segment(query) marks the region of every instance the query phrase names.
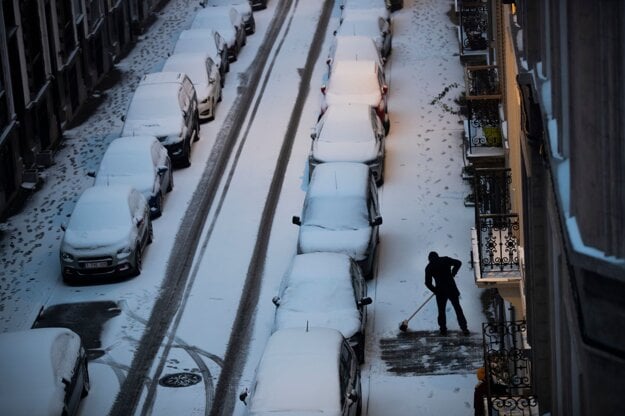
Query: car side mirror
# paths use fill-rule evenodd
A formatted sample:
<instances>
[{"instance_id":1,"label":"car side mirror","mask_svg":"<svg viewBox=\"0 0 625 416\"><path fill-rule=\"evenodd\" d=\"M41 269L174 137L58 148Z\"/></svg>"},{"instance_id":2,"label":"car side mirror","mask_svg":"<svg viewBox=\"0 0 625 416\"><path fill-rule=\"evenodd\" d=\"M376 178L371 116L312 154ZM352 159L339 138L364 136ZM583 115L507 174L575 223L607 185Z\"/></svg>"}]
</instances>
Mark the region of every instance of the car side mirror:
<instances>
[{"instance_id":1,"label":"car side mirror","mask_svg":"<svg viewBox=\"0 0 625 416\"><path fill-rule=\"evenodd\" d=\"M66 231L67 227L67 224L66 223L62 223L60 226L60 228L63 230L61 231Z\"/></svg>"},{"instance_id":2,"label":"car side mirror","mask_svg":"<svg viewBox=\"0 0 625 416\"><path fill-rule=\"evenodd\" d=\"M243 402L246 406L247 404L246 399L247 399L249 392L247 388L239 394L239 400Z\"/></svg>"},{"instance_id":3,"label":"car side mirror","mask_svg":"<svg viewBox=\"0 0 625 416\"><path fill-rule=\"evenodd\" d=\"M311 139L315 140L317 137L317 133L315 129L313 128L310 135Z\"/></svg>"},{"instance_id":4,"label":"car side mirror","mask_svg":"<svg viewBox=\"0 0 625 416\"><path fill-rule=\"evenodd\" d=\"M168 167L163 165L164 166L160 166L157 168L157 172L159 175L163 175L168 171Z\"/></svg>"},{"instance_id":5,"label":"car side mirror","mask_svg":"<svg viewBox=\"0 0 625 416\"><path fill-rule=\"evenodd\" d=\"M325 96L326 90L326 86L327 85L323 84L320 89L321 89L322 94L324 94Z\"/></svg>"},{"instance_id":6,"label":"car side mirror","mask_svg":"<svg viewBox=\"0 0 625 416\"><path fill-rule=\"evenodd\" d=\"M386 84L385 83L382 87L382 92L383 94L387 94L388 90L388 85Z\"/></svg>"},{"instance_id":7,"label":"car side mirror","mask_svg":"<svg viewBox=\"0 0 625 416\"><path fill-rule=\"evenodd\" d=\"M136 226L138 227L142 225L143 221L144 221L142 217L134 217L134 221Z\"/></svg>"},{"instance_id":8,"label":"car side mirror","mask_svg":"<svg viewBox=\"0 0 625 416\"><path fill-rule=\"evenodd\" d=\"M87 172L87 176L94 178L95 178L96 174L96 172L92 170L91 170Z\"/></svg>"},{"instance_id":9,"label":"car side mirror","mask_svg":"<svg viewBox=\"0 0 625 416\"><path fill-rule=\"evenodd\" d=\"M329 67L330 66L332 62L332 58L328 58L326 61L326 63Z\"/></svg>"},{"instance_id":10,"label":"car side mirror","mask_svg":"<svg viewBox=\"0 0 625 416\"><path fill-rule=\"evenodd\" d=\"M122 115L120 118L121 118L121 121L125 122L126 117L124 116L126 115Z\"/></svg>"},{"instance_id":11,"label":"car side mirror","mask_svg":"<svg viewBox=\"0 0 625 416\"><path fill-rule=\"evenodd\" d=\"M277 307L281 306L280 305L280 297L278 296L274 296L272 299L272 303Z\"/></svg>"},{"instance_id":12,"label":"car side mirror","mask_svg":"<svg viewBox=\"0 0 625 416\"><path fill-rule=\"evenodd\" d=\"M334 30L333 33L334 36L336 36L338 32L337 30ZM342 23L342 18L341 21Z\"/></svg>"},{"instance_id":13,"label":"car side mirror","mask_svg":"<svg viewBox=\"0 0 625 416\"><path fill-rule=\"evenodd\" d=\"M358 301L358 306L364 306L368 305L372 303L372 299L370 297L366 297L361 299Z\"/></svg>"},{"instance_id":14,"label":"car side mirror","mask_svg":"<svg viewBox=\"0 0 625 416\"><path fill-rule=\"evenodd\" d=\"M292 223L296 225L301 226L301 220L299 216L293 216L292 219Z\"/></svg>"},{"instance_id":15,"label":"car side mirror","mask_svg":"<svg viewBox=\"0 0 625 416\"><path fill-rule=\"evenodd\" d=\"M376 217L374 220L370 221L370 225L373 226L377 226L382 225L383 221L382 217Z\"/></svg>"}]
</instances>

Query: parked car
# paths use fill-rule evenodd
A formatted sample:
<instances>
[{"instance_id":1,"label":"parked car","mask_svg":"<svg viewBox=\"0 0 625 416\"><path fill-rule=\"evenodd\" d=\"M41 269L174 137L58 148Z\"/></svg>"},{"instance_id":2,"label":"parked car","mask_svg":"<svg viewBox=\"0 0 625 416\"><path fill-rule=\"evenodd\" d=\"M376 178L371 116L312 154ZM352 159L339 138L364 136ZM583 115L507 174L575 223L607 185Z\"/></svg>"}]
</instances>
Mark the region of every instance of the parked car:
<instances>
[{"instance_id":1,"label":"parked car","mask_svg":"<svg viewBox=\"0 0 625 416\"><path fill-rule=\"evenodd\" d=\"M148 204L144 196L137 190L128 185L110 185L108 186L94 186L86 189L78 199L67 225L63 226L64 232L60 248L61 269L64 280L68 283L76 283L90 277L116 277L141 274L143 253L148 244L152 243L153 233Z\"/></svg>"},{"instance_id":2,"label":"parked car","mask_svg":"<svg viewBox=\"0 0 625 416\"><path fill-rule=\"evenodd\" d=\"M214 120L217 103L222 100L221 78L217 67L212 59L205 53L182 53L172 55L166 60L162 69L165 72L179 72L184 73L189 77L193 84L196 93L199 117L201 121L210 121Z\"/></svg>"},{"instance_id":3,"label":"parked car","mask_svg":"<svg viewBox=\"0 0 625 416\"><path fill-rule=\"evenodd\" d=\"M148 202L152 218L158 218L162 213L164 195L173 189L173 172L170 159L166 149L154 136L136 136L134 137L122 137L112 141L105 152L98 171L92 175L96 178L94 184L105 186L117 184L124 184L132 186L141 192Z\"/></svg>"},{"instance_id":4,"label":"parked car","mask_svg":"<svg viewBox=\"0 0 625 416\"><path fill-rule=\"evenodd\" d=\"M319 163L335 162L359 162L367 164L372 171L377 184L381 185L384 181L385 131L383 124L373 108L367 104L357 103L338 103L331 105L318 121L311 134L312 142L309 157L309 170L310 174Z\"/></svg>"},{"instance_id":5,"label":"parked car","mask_svg":"<svg viewBox=\"0 0 625 416\"><path fill-rule=\"evenodd\" d=\"M254 11L264 9L268 8L267 7L267 0L249 0L250 3Z\"/></svg>"},{"instance_id":6,"label":"parked car","mask_svg":"<svg viewBox=\"0 0 625 416\"><path fill-rule=\"evenodd\" d=\"M0 380L0 414L6 415L71 416L78 414L81 399L87 396L90 388L86 354L79 335L67 328L39 328L0 334L0 366L2 373Z\"/></svg>"},{"instance_id":7,"label":"parked car","mask_svg":"<svg viewBox=\"0 0 625 416\"><path fill-rule=\"evenodd\" d=\"M242 17L245 28L246 35L250 35L255 33L255 21L253 13L252 8L251 2L247 0L202 0L205 5L210 7L217 6L231 6L235 8L239 13Z\"/></svg>"},{"instance_id":8,"label":"parked car","mask_svg":"<svg viewBox=\"0 0 625 416\"><path fill-rule=\"evenodd\" d=\"M221 35L213 29L190 29L181 31L173 50L173 54L186 53L207 53L213 59L219 70L221 87L225 85L226 74L229 70L229 61L227 44Z\"/></svg>"},{"instance_id":9,"label":"parked car","mask_svg":"<svg viewBox=\"0 0 625 416\"><path fill-rule=\"evenodd\" d=\"M191 24L191 29L214 29L223 37L227 45L229 61L232 62L236 61L240 50L246 43L246 35L243 21L241 16L234 7L211 7L199 10Z\"/></svg>"},{"instance_id":10,"label":"parked car","mask_svg":"<svg viewBox=\"0 0 625 416\"><path fill-rule=\"evenodd\" d=\"M367 36L343 35L341 34L334 37L326 62L330 70L333 62L343 60L354 60L377 61L382 68L385 63L385 59L383 59L374 41L371 37Z\"/></svg>"},{"instance_id":11,"label":"parked car","mask_svg":"<svg viewBox=\"0 0 625 416\"><path fill-rule=\"evenodd\" d=\"M387 134L390 128L390 121L388 113L387 99L388 87L386 83L383 70L376 61L335 61L325 83L321 87L323 98L321 106L321 114L331 105L341 103L363 103L372 106L382 121Z\"/></svg>"},{"instance_id":12,"label":"parked car","mask_svg":"<svg viewBox=\"0 0 625 416\"><path fill-rule=\"evenodd\" d=\"M276 330L270 337L256 371L256 376L249 389L241 393L239 397L247 406L247 415L255 416L281 414L286 415L314 415L359 416L361 412L361 392L360 369L354 352L338 330L327 328L305 328Z\"/></svg>"},{"instance_id":13,"label":"parked car","mask_svg":"<svg viewBox=\"0 0 625 416\"><path fill-rule=\"evenodd\" d=\"M392 22L391 11L387 6L386 2L390 0L344 0L342 5L340 6L341 12L341 19L346 17L354 13L363 13L381 17L387 21L391 26Z\"/></svg>"},{"instance_id":14,"label":"parked car","mask_svg":"<svg viewBox=\"0 0 625 416\"><path fill-rule=\"evenodd\" d=\"M297 254L316 252L335 252L347 254L356 261L364 272L365 278L370 279L374 277L379 236L379 226L382 222L379 206L377 190L372 173L367 165L361 163L345 162L331 162L318 165L312 173L305 198L301 217L294 216L292 222L300 227L297 248Z\"/></svg>"},{"instance_id":15,"label":"parked car","mask_svg":"<svg viewBox=\"0 0 625 416\"><path fill-rule=\"evenodd\" d=\"M390 55L392 51L392 30L388 21L375 13L365 11L355 10L345 15L340 26L335 32L335 36L365 36L371 38L374 42L382 58L387 59Z\"/></svg>"},{"instance_id":16,"label":"parked car","mask_svg":"<svg viewBox=\"0 0 625 416\"><path fill-rule=\"evenodd\" d=\"M188 167L191 163L191 146L192 142L199 140L199 118L197 98L194 86L188 76L180 72L158 72L145 75L141 80L132 97L125 117L121 136L153 135L165 146L174 164L180 167Z\"/></svg>"},{"instance_id":17,"label":"parked car","mask_svg":"<svg viewBox=\"0 0 625 416\"><path fill-rule=\"evenodd\" d=\"M373 301L367 295L367 287L359 266L346 254L317 252L319 253L298 254L294 257L288 270L284 276L278 294L273 299L276 309L274 324L274 331L286 328L301 328L305 326L334 328L341 332L355 352L360 363L364 363L365 337L365 330L367 317L366 306Z\"/></svg>"}]
</instances>

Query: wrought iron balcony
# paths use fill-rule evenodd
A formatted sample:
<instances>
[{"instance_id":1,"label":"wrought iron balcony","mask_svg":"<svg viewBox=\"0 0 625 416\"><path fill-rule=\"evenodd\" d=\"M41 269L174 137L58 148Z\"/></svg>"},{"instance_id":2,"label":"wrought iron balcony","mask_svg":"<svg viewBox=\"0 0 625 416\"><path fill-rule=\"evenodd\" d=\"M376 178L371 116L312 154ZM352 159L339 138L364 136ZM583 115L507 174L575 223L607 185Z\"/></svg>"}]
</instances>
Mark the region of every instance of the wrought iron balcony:
<instances>
[{"instance_id":1,"label":"wrought iron balcony","mask_svg":"<svg viewBox=\"0 0 625 416\"><path fill-rule=\"evenodd\" d=\"M473 56L487 56L490 43L489 35L490 15L490 4L486 1L456 0L456 9L458 13L458 37L460 49L460 56L465 58Z\"/></svg>"},{"instance_id":2,"label":"wrought iron balcony","mask_svg":"<svg viewBox=\"0 0 625 416\"><path fill-rule=\"evenodd\" d=\"M465 123L465 130L467 153L467 157L484 156L494 156L499 157L503 156L503 138L499 106L501 101L501 86L497 67L492 65L465 66L465 87L468 117Z\"/></svg>"},{"instance_id":3,"label":"wrought iron balcony","mask_svg":"<svg viewBox=\"0 0 625 416\"><path fill-rule=\"evenodd\" d=\"M539 414L538 398L533 394L531 382L531 351L526 341L527 331L526 321L483 323L483 337L487 390L485 401L485 415L535 416Z\"/></svg>"},{"instance_id":4,"label":"wrought iron balcony","mask_svg":"<svg viewBox=\"0 0 625 416\"><path fill-rule=\"evenodd\" d=\"M522 277L521 259L519 243L520 226L517 214L484 214L478 216L478 222L471 232L472 251L471 253L476 283L480 286L491 283L518 282Z\"/></svg>"}]
</instances>

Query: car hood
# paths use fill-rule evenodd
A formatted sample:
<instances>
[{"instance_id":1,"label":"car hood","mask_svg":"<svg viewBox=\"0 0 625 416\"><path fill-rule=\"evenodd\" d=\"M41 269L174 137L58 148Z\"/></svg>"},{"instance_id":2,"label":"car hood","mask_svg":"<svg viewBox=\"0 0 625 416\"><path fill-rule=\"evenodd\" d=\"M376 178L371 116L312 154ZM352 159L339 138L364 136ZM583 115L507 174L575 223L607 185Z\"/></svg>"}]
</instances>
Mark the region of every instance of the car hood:
<instances>
[{"instance_id":1,"label":"car hood","mask_svg":"<svg viewBox=\"0 0 625 416\"><path fill-rule=\"evenodd\" d=\"M312 225L303 225L300 227L299 240L299 246L302 253L317 252L337 252L346 254L358 261L365 259L367 255L367 250L372 230L372 228L368 227L357 229L348 229L334 230Z\"/></svg>"},{"instance_id":2,"label":"car hood","mask_svg":"<svg viewBox=\"0 0 625 416\"><path fill-rule=\"evenodd\" d=\"M323 310L298 310L290 309L289 305L281 304L276 312L275 323L276 330L286 328L304 328L307 324L311 327L324 327L336 329L341 332L347 340L359 331L361 323L360 318L360 314L355 305L350 309L337 309L331 308ZM317 298L311 300L317 302Z\"/></svg>"},{"instance_id":3,"label":"car hood","mask_svg":"<svg viewBox=\"0 0 625 416\"><path fill-rule=\"evenodd\" d=\"M162 118L147 120L127 120L124 125L122 132L122 136L129 136L150 135L158 137L177 135L181 133L182 119L179 117L165 117L167 118Z\"/></svg>"},{"instance_id":4,"label":"car hood","mask_svg":"<svg viewBox=\"0 0 625 416\"><path fill-rule=\"evenodd\" d=\"M127 228L121 227L113 227L109 228L105 226L89 229L73 230L68 228L64 234L62 246L62 251L90 251L97 252L110 249L115 251L119 248L127 246L131 240L130 232Z\"/></svg>"},{"instance_id":5,"label":"car hood","mask_svg":"<svg viewBox=\"0 0 625 416\"><path fill-rule=\"evenodd\" d=\"M379 142L372 140L360 142L330 142L314 140L312 147L314 159L323 162L367 162L373 160L377 157L379 149Z\"/></svg>"}]
</instances>

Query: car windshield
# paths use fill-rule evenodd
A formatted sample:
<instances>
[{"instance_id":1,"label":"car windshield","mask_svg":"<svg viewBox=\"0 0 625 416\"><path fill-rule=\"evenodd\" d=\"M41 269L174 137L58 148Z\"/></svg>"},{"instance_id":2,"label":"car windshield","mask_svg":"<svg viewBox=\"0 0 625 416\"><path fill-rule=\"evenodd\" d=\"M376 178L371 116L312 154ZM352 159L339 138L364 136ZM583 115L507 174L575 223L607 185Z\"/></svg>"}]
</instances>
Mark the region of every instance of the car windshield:
<instances>
[{"instance_id":1,"label":"car windshield","mask_svg":"<svg viewBox=\"0 0 625 416\"><path fill-rule=\"evenodd\" d=\"M115 175L119 176L126 175L130 176L137 175L151 174L153 164L151 160L151 154L147 152L133 152L115 153L107 154L105 158L102 161L98 172L98 176L103 175Z\"/></svg>"},{"instance_id":2,"label":"car windshield","mask_svg":"<svg viewBox=\"0 0 625 416\"><path fill-rule=\"evenodd\" d=\"M329 196L325 197L320 197L310 198L305 204L303 215L303 226L311 226L334 230L358 230L369 226L367 206L364 200L359 197L342 197Z\"/></svg>"}]
</instances>

